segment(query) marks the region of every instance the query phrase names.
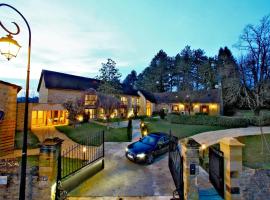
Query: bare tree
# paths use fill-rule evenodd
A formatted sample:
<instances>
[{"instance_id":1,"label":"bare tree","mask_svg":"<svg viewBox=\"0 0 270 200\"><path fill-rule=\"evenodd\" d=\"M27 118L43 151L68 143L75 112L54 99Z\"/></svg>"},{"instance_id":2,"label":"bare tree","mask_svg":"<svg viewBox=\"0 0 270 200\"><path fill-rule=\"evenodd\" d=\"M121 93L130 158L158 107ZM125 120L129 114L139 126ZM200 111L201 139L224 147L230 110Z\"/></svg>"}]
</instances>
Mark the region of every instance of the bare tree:
<instances>
[{"instance_id":1,"label":"bare tree","mask_svg":"<svg viewBox=\"0 0 270 200\"><path fill-rule=\"evenodd\" d=\"M240 36L237 46L245 56L243 56L240 60L239 66L241 75L242 83L243 94L243 99L248 106L253 110L255 115L259 116L260 112L266 101L269 101L269 96L265 95L266 89L269 88L270 74L270 14L261 20L259 25L248 25L244 28L243 32Z\"/></svg>"},{"instance_id":2,"label":"bare tree","mask_svg":"<svg viewBox=\"0 0 270 200\"><path fill-rule=\"evenodd\" d=\"M112 95L102 94L104 93L98 93L98 99L97 103L98 107L100 107L104 109L105 114L107 122L112 114L114 113L115 109L118 109L120 107L121 103L119 99Z\"/></svg>"},{"instance_id":3,"label":"bare tree","mask_svg":"<svg viewBox=\"0 0 270 200\"><path fill-rule=\"evenodd\" d=\"M73 125L75 126L76 124L79 120L78 118L79 116L84 114L84 102L83 100L79 98L74 101L68 101L64 103L63 102L63 106L68 112L68 118Z\"/></svg>"}]
</instances>

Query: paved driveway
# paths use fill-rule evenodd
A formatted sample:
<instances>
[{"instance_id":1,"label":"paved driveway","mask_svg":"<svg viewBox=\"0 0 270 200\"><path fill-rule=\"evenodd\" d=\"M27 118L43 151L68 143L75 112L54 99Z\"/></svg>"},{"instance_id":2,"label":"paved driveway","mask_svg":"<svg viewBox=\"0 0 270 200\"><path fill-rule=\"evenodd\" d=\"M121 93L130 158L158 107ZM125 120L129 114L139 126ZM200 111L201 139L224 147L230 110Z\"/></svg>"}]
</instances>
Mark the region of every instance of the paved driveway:
<instances>
[{"instance_id":1,"label":"paved driveway","mask_svg":"<svg viewBox=\"0 0 270 200\"><path fill-rule=\"evenodd\" d=\"M168 200L172 195L172 193L175 188L168 166L168 156L167 154L159 158L151 165L142 165L136 164L126 159L124 155L125 153L125 147L130 143L116 143L110 142L105 144L105 169L83 183L78 187L72 191L69 195L73 197L78 196L84 197L95 196L97 197L100 196L110 197L115 196L127 197L136 196L168 196Z\"/></svg>"}]
</instances>

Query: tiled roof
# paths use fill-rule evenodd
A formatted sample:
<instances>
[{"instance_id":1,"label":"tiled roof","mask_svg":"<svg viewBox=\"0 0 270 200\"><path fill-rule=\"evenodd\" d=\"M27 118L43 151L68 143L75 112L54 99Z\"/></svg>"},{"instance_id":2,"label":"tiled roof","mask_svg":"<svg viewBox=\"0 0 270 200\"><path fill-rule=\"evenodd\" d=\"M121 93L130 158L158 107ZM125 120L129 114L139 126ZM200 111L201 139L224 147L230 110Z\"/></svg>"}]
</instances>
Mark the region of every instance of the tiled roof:
<instances>
[{"instance_id":1,"label":"tiled roof","mask_svg":"<svg viewBox=\"0 0 270 200\"><path fill-rule=\"evenodd\" d=\"M42 70L42 71L39 82L38 88L37 90L39 91L42 79L44 77L45 84L46 88L51 89L62 89L81 90L86 90L91 88L96 89L97 89L100 83L100 80L89 78L78 76L63 73L45 70Z\"/></svg>"},{"instance_id":2,"label":"tiled roof","mask_svg":"<svg viewBox=\"0 0 270 200\"><path fill-rule=\"evenodd\" d=\"M42 70L42 71L39 82L37 91L39 92L43 76L44 78L46 88L51 89L65 89L76 90L85 91L91 89L97 90L101 83L101 81L97 79L90 78L79 76L72 75L58 72L46 70ZM127 86L122 85L121 89L122 89L123 93L129 95L133 95L137 96L137 90L135 90Z\"/></svg>"},{"instance_id":3,"label":"tiled roof","mask_svg":"<svg viewBox=\"0 0 270 200\"><path fill-rule=\"evenodd\" d=\"M219 103L220 101L220 97L219 90L217 89L211 89L211 90L191 91L172 92L156 93L153 94L157 103L174 103L190 101L194 103Z\"/></svg>"}]
</instances>

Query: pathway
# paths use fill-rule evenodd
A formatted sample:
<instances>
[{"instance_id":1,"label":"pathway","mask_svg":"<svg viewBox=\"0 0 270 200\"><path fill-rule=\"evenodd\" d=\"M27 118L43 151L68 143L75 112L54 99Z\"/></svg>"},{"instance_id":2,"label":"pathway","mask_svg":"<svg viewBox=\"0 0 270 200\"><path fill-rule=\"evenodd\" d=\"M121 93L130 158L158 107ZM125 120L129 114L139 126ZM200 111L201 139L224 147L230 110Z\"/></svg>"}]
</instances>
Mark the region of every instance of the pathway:
<instances>
[{"instance_id":1,"label":"pathway","mask_svg":"<svg viewBox=\"0 0 270 200\"><path fill-rule=\"evenodd\" d=\"M260 128L258 127L248 127L246 128L237 128L221 130L213 131L206 132L195 135L191 137L199 143L201 144L205 144L207 146L214 145L212 144L218 143L218 141L225 137L235 137L253 135L260 135ZM267 126L263 127L263 132L266 133L270 133L270 126Z\"/></svg>"},{"instance_id":2,"label":"pathway","mask_svg":"<svg viewBox=\"0 0 270 200\"><path fill-rule=\"evenodd\" d=\"M199 191L199 199L202 200L222 200L222 199L219 194L218 194L216 190L210 182L209 180L209 176L207 172L200 166L199 169L198 181Z\"/></svg>"},{"instance_id":3,"label":"pathway","mask_svg":"<svg viewBox=\"0 0 270 200\"><path fill-rule=\"evenodd\" d=\"M141 134L140 125L141 121L139 120L132 120L132 142L138 141L142 136Z\"/></svg>"},{"instance_id":4,"label":"pathway","mask_svg":"<svg viewBox=\"0 0 270 200\"><path fill-rule=\"evenodd\" d=\"M54 127L48 127L44 128L45 127L41 128L36 128L32 129L32 131L38 138L40 142L42 142L47 138L52 138L57 137L63 140L64 140L62 144L62 149L64 150L72 146L77 145L77 143L72 140L64 134L60 132Z\"/></svg>"}]
</instances>

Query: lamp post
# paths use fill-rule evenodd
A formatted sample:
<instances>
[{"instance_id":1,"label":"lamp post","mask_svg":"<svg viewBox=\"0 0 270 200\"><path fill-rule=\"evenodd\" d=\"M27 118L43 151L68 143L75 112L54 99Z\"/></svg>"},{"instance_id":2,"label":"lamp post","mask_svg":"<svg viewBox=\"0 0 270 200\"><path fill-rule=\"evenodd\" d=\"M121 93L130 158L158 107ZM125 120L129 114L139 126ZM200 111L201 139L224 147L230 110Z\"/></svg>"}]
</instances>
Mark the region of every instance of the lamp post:
<instances>
[{"instance_id":1,"label":"lamp post","mask_svg":"<svg viewBox=\"0 0 270 200\"><path fill-rule=\"evenodd\" d=\"M22 152L21 174L20 181L20 185L19 198L20 200L24 200L25 198L25 188L26 176L27 154L27 142L28 120L28 106L29 90L30 68L31 43L31 30L29 25L27 21L23 15L17 9L10 5L1 2L0 7L6 7L10 8L20 15L23 19L27 26L29 34L28 47L28 60L27 67L26 88L25 104L24 123L23 143ZM20 29L17 23L13 22L12 22L16 27L16 32L12 32L10 31L6 28L4 26L0 20L0 26L9 34L5 37L0 38L0 53L6 57L9 60L14 57L16 57L18 52L21 47L17 42L17 41L13 39L13 35L17 35L20 33Z\"/></svg>"}]
</instances>

